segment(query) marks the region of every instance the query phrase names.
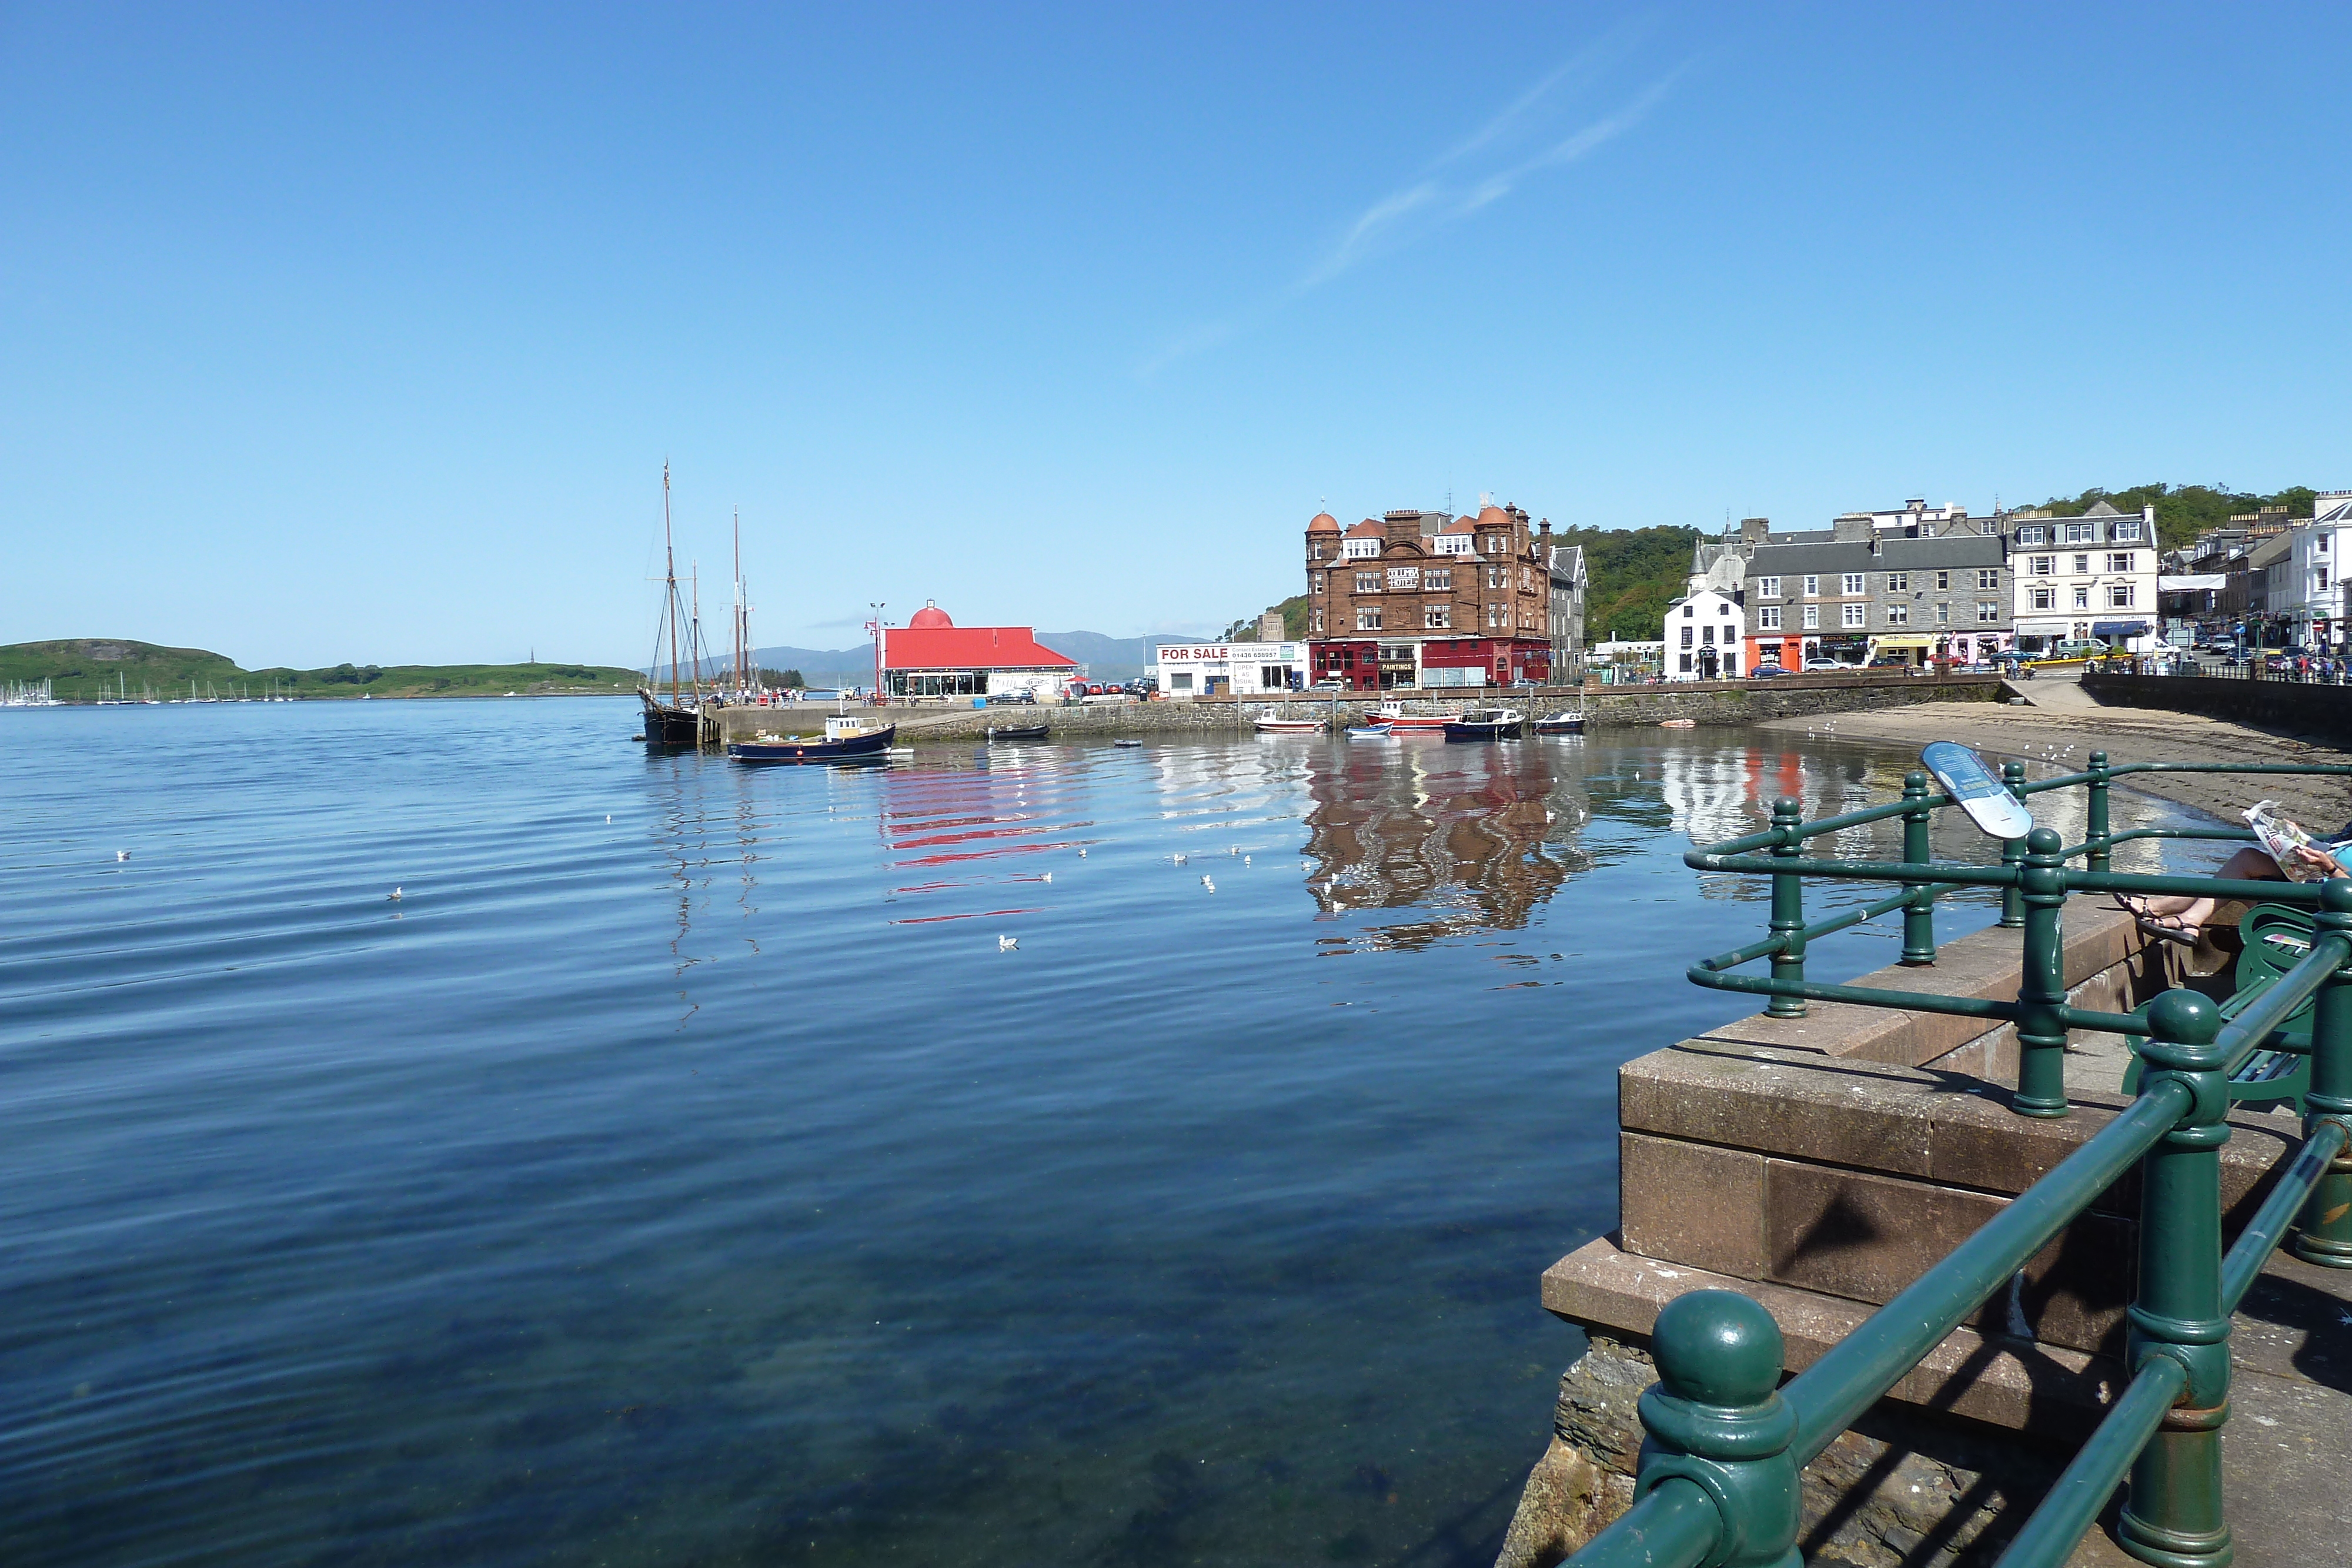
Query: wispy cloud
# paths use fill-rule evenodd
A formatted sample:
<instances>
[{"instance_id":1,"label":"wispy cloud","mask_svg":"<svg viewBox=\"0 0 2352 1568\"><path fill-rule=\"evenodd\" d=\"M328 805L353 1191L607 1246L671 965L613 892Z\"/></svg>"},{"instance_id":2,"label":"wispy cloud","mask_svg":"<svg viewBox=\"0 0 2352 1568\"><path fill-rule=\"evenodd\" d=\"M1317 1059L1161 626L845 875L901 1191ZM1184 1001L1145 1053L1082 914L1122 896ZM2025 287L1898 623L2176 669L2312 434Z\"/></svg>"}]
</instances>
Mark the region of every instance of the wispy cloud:
<instances>
[{"instance_id":1,"label":"wispy cloud","mask_svg":"<svg viewBox=\"0 0 2352 1568\"><path fill-rule=\"evenodd\" d=\"M1321 256L1286 288L1252 307L1171 334L1135 367L1139 379L1149 380L1170 365L1218 346L1296 300L1374 257L1391 253L1507 199L1532 177L1574 163L1634 128L1653 110L1693 62L1685 61L1663 74L1614 110L1553 141L1534 146L1548 130L1555 134L1573 101L1596 96L1647 29L1645 22L1620 25L1544 75L1464 138L1433 157L1417 174L1364 207Z\"/></svg>"},{"instance_id":2,"label":"wispy cloud","mask_svg":"<svg viewBox=\"0 0 2352 1568\"><path fill-rule=\"evenodd\" d=\"M1329 281L1366 259L1446 226L1509 196L1531 175L1573 163L1638 125L1665 95L1688 63L1661 76L1622 107L1528 157L1462 179L1425 177L1380 198L1364 210L1324 257L1301 277L1292 292L1304 293ZM1468 154L1506 139L1570 70L1564 67L1508 108L1475 136L1440 161L1440 167L1465 160Z\"/></svg>"}]
</instances>

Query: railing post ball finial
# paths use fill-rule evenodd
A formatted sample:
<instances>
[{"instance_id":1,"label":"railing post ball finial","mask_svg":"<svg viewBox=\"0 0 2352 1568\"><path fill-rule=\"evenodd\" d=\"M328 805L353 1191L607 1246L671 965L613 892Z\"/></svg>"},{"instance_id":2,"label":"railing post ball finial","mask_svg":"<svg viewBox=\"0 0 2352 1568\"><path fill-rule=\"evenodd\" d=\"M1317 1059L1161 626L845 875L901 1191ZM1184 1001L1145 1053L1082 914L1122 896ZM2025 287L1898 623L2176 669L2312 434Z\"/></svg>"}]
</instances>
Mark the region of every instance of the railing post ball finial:
<instances>
[{"instance_id":1,"label":"railing post ball finial","mask_svg":"<svg viewBox=\"0 0 2352 1568\"><path fill-rule=\"evenodd\" d=\"M2045 826L2038 826L2027 835L2026 843L2030 864L2032 857L2056 857L2063 848L2063 839L2055 830Z\"/></svg>"},{"instance_id":2,"label":"railing post ball finial","mask_svg":"<svg viewBox=\"0 0 2352 1568\"><path fill-rule=\"evenodd\" d=\"M1685 1293L1661 1310L1652 1332L1652 1348L1661 1381L1642 1395L1638 1407L1646 1432L1636 1484L1637 1498L1672 1476L1699 1484L1715 1504L1722 1526L1703 1568L1802 1568L1796 1543L1801 1505L1799 1470L1790 1447L1797 1430L1797 1415L1777 1391L1786 1353L1781 1333L1767 1311L1748 1296L1729 1291L1704 1290Z\"/></svg>"},{"instance_id":3,"label":"railing post ball finial","mask_svg":"<svg viewBox=\"0 0 2352 1568\"><path fill-rule=\"evenodd\" d=\"M2182 1394L2136 1460L2117 1531L2119 1544L2140 1560L2181 1568L2219 1568L2231 1558L2231 1534L2223 1510L2219 1437L2228 1415L2230 1312L2222 1297L2220 1152L2229 1134L2225 1051L2216 1043L2223 1020L2216 1004L2196 992L2176 988L2155 998L2146 1009L2150 1037L2141 1053L2150 1068L2138 1087L2143 1097L2176 1082L2189 1091L2176 1125L2141 1160L2137 1293L2127 1312L2126 1364L2135 1375L2156 1356L2176 1362L2186 1375Z\"/></svg>"},{"instance_id":4,"label":"railing post ball finial","mask_svg":"<svg viewBox=\"0 0 2352 1568\"><path fill-rule=\"evenodd\" d=\"M2326 1121L2336 1121L2352 1131L2352 970L2339 970L2318 990L2314 1003L2311 1087L2305 1097L2305 1133L2307 1138ZM2337 1269L2352 1269L2352 1143L2348 1143L2315 1186L2302 1213L2291 1250L2307 1262ZM2321 883L2317 931L2352 937L2352 879L2330 878Z\"/></svg>"}]
</instances>

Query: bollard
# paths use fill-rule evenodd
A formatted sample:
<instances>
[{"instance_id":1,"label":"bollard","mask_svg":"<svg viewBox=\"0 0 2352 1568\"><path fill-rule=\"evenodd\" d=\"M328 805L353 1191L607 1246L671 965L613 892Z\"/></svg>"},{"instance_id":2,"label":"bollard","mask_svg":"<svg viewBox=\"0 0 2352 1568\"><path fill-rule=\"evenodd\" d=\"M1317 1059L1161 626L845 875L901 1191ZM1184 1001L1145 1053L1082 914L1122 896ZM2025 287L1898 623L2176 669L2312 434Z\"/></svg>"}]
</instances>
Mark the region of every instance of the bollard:
<instances>
[{"instance_id":1,"label":"bollard","mask_svg":"<svg viewBox=\"0 0 2352 1568\"><path fill-rule=\"evenodd\" d=\"M2352 1125L2352 970L2340 970L2317 991L2314 1005L2311 1087L2305 1097L2305 1134L2307 1137L2324 1118ZM2294 1255L2311 1263L2339 1269L2352 1268L2352 1143L2348 1143L2314 1188L2305 1205L2293 1246ZM2352 881L2333 877L2322 884L2318 931L2352 936Z\"/></svg>"},{"instance_id":2,"label":"bollard","mask_svg":"<svg viewBox=\"0 0 2352 1568\"><path fill-rule=\"evenodd\" d=\"M2024 935L2017 1028L2019 1060L2016 1092L2011 1107L2019 1114L2046 1119L2068 1114L2063 1062L2067 1030L2061 1010L2065 1003L2062 910L2066 898L2061 838L2054 830L2037 826L2026 838L2027 855L2021 871Z\"/></svg>"},{"instance_id":3,"label":"bollard","mask_svg":"<svg viewBox=\"0 0 2352 1568\"><path fill-rule=\"evenodd\" d=\"M2107 755L2103 751L2090 753L2086 837L2089 845L2086 859L2087 869L2105 873L2111 870L2111 852L2107 841L2110 832L2110 778Z\"/></svg>"},{"instance_id":4,"label":"bollard","mask_svg":"<svg viewBox=\"0 0 2352 1568\"><path fill-rule=\"evenodd\" d=\"M1797 1431L1797 1414L1776 1391L1783 1364L1783 1338L1770 1315L1749 1297L1724 1290L1699 1290L1679 1296L1658 1312L1651 1348L1661 1378L1639 1398L1638 1409L1645 1432L1635 1485L1637 1500L1670 1476L1698 1484L1714 1503L1721 1524L1708 1563L1717 1568L1803 1568L1795 1542L1801 1514L1798 1465L1789 1449Z\"/></svg>"},{"instance_id":5,"label":"bollard","mask_svg":"<svg viewBox=\"0 0 2352 1568\"><path fill-rule=\"evenodd\" d=\"M2221 1490L2221 1430L2228 1416L2230 1317L2221 1297L2220 1149L2229 1137L2227 1086L2222 1053L2214 1043L2222 1021L2218 1007L2196 993L2176 988L2158 996L2147 1010L2151 1037L2141 1053L2151 1070L2141 1081L2141 1095L2169 1078L2186 1084L2192 1100L2178 1124L2142 1160L2137 1298L2127 1312L2126 1364L2135 1375L2151 1357L2169 1357L2187 1372L2186 1388L2131 1468L2127 1498L2117 1526L2118 1543L2137 1558L2169 1568L2225 1568L2232 1551Z\"/></svg>"},{"instance_id":6,"label":"bollard","mask_svg":"<svg viewBox=\"0 0 2352 1568\"><path fill-rule=\"evenodd\" d=\"M1904 785L1903 844L1906 863L1925 865L1932 860L1930 839L1931 810L1927 803L1930 794L1927 775L1920 770L1907 773ZM1912 890L1911 900L1904 908L1904 941L1898 963L1908 967L1931 966L1936 958L1933 908L1936 892L1932 884L1921 883Z\"/></svg>"},{"instance_id":7,"label":"bollard","mask_svg":"<svg viewBox=\"0 0 2352 1568\"><path fill-rule=\"evenodd\" d=\"M2016 929L2025 925L2021 882L2014 882L2002 891L2000 927ZM2002 770L2003 782L2014 799L2022 803L2024 800L2025 768L2021 761L2004 763ZM2023 840L2008 840L2003 842L2001 852L2004 866L2014 876L2021 873L2025 851Z\"/></svg>"},{"instance_id":8,"label":"bollard","mask_svg":"<svg viewBox=\"0 0 2352 1568\"><path fill-rule=\"evenodd\" d=\"M1805 977L1805 945L1801 877L1794 873L1773 874L1769 931L1785 940L1783 950L1774 953L1770 964L1772 979L1801 984ZM1774 803L1772 826L1776 835L1771 853L1783 860L1801 857L1804 847L1801 837L1801 804L1793 797L1782 797ZM1801 997L1774 995L1765 1009L1768 1017L1798 1018L1806 1016L1807 1005Z\"/></svg>"}]
</instances>

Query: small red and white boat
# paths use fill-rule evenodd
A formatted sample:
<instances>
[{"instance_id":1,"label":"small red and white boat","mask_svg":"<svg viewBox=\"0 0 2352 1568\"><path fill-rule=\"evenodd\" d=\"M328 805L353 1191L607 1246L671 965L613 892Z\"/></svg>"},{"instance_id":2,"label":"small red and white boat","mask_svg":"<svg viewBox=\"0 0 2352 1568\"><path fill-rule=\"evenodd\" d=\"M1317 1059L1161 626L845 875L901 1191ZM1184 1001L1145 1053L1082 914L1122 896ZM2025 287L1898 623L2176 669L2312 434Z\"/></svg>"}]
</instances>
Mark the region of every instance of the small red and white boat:
<instances>
[{"instance_id":1,"label":"small red and white boat","mask_svg":"<svg viewBox=\"0 0 2352 1568\"><path fill-rule=\"evenodd\" d=\"M1365 724L1382 726L1396 734L1442 734L1455 716L1442 714L1424 714L1406 713L1399 704L1390 703L1382 706L1366 716Z\"/></svg>"}]
</instances>

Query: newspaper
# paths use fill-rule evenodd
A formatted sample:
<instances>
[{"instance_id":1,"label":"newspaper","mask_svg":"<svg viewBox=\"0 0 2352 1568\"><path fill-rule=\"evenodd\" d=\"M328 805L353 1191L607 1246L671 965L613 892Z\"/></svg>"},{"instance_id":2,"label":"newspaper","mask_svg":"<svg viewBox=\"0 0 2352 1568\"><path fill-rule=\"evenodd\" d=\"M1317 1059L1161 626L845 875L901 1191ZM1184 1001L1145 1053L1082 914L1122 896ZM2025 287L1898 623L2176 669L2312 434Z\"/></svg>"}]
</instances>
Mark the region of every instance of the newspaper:
<instances>
[{"instance_id":1,"label":"newspaper","mask_svg":"<svg viewBox=\"0 0 2352 1568\"><path fill-rule=\"evenodd\" d=\"M2274 859L2285 877L2297 883L2322 879L2328 874L2327 867L2309 864L2295 851L2308 850L2324 856L2334 856L2342 846L2315 838L2293 820L2281 813L2275 801L2263 800L2244 812L2244 817L2264 850Z\"/></svg>"}]
</instances>

